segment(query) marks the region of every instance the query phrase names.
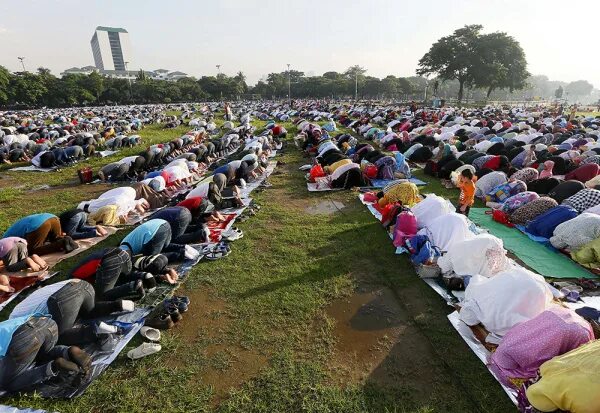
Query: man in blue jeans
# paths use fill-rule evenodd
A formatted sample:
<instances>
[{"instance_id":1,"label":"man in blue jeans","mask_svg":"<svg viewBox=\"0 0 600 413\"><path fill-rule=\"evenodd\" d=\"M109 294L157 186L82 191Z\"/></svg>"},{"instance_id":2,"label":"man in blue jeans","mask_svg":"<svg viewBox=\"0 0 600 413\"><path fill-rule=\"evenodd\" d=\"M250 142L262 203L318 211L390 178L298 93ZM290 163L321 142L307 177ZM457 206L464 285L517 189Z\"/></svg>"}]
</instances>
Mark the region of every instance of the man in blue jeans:
<instances>
[{"instance_id":1,"label":"man in blue jeans","mask_svg":"<svg viewBox=\"0 0 600 413\"><path fill-rule=\"evenodd\" d=\"M51 284L35 291L26 298L13 309L10 318L16 318L34 314L50 315L57 325L59 337L58 343L64 345L80 345L92 343L102 344L112 334L117 334L117 328L104 323L90 324L81 324L76 322L80 320L88 320L108 315L114 312L134 311L134 302L127 300L103 301L96 301L94 289L90 283L79 279L72 279Z\"/></svg>"},{"instance_id":2,"label":"man in blue jeans","mask_svg":"<svg viewBox=\"0 0 600 413\"><path fill-rule=\"evenodd\" d=\"M56 323L48 317L32 316L25 316L10 319L0 323L0 389L14 392L28 390L39 384L59 375L69 376L74 378L83 377L89 374L91 365L91 359L89 355L79 348L56 345L58 338L58 329Z\"/></svg>"}]
</instances>

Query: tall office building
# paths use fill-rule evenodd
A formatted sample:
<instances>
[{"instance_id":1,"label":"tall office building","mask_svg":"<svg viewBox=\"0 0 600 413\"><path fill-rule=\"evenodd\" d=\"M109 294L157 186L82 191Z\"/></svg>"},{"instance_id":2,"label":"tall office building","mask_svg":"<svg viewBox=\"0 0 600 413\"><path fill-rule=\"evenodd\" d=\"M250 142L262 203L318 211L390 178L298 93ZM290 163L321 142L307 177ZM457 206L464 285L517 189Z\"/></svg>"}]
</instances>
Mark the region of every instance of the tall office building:
<instances>
[{"instance_id":1,"label":"tall office building","mask_svg":"<svg viewBox=\"0 0 600 413\"><path fill-rule=\"evenodd\" d=\"M109 70L126 71L125 62L131 62L131 50L129 38L129 34L124 28L115 28L98 26L91 40L92 50L96 67L101 70Z\"/></svg>"}]
</instances>

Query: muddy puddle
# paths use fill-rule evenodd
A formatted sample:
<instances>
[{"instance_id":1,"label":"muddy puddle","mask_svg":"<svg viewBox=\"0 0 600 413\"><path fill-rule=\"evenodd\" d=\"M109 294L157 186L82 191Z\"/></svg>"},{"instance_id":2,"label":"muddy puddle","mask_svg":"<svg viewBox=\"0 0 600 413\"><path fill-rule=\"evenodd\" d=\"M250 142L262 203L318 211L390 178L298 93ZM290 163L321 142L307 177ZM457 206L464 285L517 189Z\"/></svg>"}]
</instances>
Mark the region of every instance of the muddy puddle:
<instances>
[{"instance_id":1,"label":"muddy puddle","mask_svg":"<svg viewBox=\"0 0 600 413\"><path fill-rule=\"evenodd\" d=\"M431 383L437 371L437 367L432 365L432 361L427 355L428 342L413 325L393 291L386 287L371 286L364 288L359 288L352 296L337 300L331 304L327 311L328 316L334 319L335 325L333 333L336 341L335 352L331 366L333 380L341 385L353 383L369 382L393 388L416 387L415 399L427 398L427 392L418 389L426 389L427 385L419 386L419 382Z\"/></svg>"}]
</instances>

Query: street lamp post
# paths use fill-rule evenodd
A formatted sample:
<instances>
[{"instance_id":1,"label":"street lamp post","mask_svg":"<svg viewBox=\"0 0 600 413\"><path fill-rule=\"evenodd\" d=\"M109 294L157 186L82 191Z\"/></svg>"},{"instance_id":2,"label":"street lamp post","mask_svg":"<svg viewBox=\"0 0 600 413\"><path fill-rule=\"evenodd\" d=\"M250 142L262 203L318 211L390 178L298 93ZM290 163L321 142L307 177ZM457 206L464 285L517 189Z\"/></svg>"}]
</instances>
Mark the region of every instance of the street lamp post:
<instances>
[{"instance_id":1,"label":"street lamp post","mask_svg":"<svg viewBox=\"0 0 600 413\"><path fill-rule=\"evenodd\" d=\"M217 64L216 67L218 71L218 77L221 74L220 69L221 65L219 64ZM223 100L222 93L222 89L220 92L220 96L221 100Z\"/></svg>"},{"instance_id":2,"label":"street lamp post","mask_svg":"<svg viewBox=\"0 0 600 413\"><path fill-rule=\"evenodd\" d=\"M357 101L357 97L358 83L358 71L359 70L355 71L355 102Z\"/></svg>"},{"instance_id":3,"label":"street lamp post","mask_svg":"<svg viewBox=\"0 0 600 413\"><path fill-rule=\"evenodd\" d=\"M131 78L127 67L129 63L130 62L126 61L124 63L126 75L128 79L129 88L130 94L130 99L132 99L133 101Z\"/></svg>"},{"instance_id":4,"label":"street lamp post","mask_svg":"<svg viewBox=\"0 0 600 413\"><path fill-rule=\"evenodd\" d=\"M288 62L287 66L288 70L288 103L291 108L291 78L290 65Z\"/></svg>"},{"instance_id":5,"label":"street lamp post","mask_svg":"<svg viewBox=\"0 0 600 413\"><path fill-rule=\"evenodd\" d=\"M20 60L23 70L23 72L26 72L25 65L24 66L24 61L25 57L18 57L18 60Z\"/></svg>"}]
</instances>

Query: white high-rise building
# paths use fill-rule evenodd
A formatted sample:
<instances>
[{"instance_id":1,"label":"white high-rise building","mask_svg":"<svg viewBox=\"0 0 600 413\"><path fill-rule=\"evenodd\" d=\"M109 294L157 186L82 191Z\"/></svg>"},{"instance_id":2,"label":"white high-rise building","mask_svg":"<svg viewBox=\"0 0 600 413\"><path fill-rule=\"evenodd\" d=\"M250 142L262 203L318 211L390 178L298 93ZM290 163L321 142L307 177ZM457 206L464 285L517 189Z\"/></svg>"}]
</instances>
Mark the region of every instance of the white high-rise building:
<instances>
[{"instance_id":1,"label":"white high-rise building","mask_svg":"<svg viewBox=\"0 0 600 413\"><path fill-rule=\"evenodd\" d=\"M101 70L107 70L124 71L131 68L127 67L125 62L131 62L131 49L129 37L129 33L123 28L115 28L98 26L91 40L92 50L96 67Z\"/></svg>"}]
</instances>

